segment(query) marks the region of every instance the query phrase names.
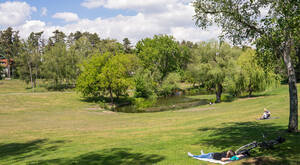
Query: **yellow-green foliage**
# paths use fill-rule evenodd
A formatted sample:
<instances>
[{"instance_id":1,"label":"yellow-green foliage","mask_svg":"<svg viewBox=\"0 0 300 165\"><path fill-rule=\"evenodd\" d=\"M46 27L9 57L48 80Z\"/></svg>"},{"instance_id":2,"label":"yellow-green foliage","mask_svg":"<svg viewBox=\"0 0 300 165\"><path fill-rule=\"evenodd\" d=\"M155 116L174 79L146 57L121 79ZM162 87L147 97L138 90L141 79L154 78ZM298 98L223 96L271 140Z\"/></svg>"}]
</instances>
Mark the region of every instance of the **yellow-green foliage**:
<instances>
[{"instance_id":1,"label":"yellow-green foliage","mask_svg":"<svg viewBox=\"0 0 300 165\"><path fill-rule=\"evenodd\" d=\"M127 93L127 89L130 87L133 82L132 77L134 75L135 71L138 66L138 61L135 55L127 54L121 54L113 55L110 53L103 54L96 54L93 56L82 65L82 72L77 81L77 90L85 96L104 96L108 93L112 92L117 96Z\"/></svg>"},{"instance_id":2,"label":"yellow-green foliage","mask_svg":"<svg viewBox=\"0 0 300 165\"><path fill-rule=\"evenodd\" d=\"M101 72L98 76L100 85L103 89L107 90L111 90L116 96L119 96L127 93L127 89L133 84L133 80L132 77L137 69L138 65L138 61L135 55L125 54L117 54L119 55L112 56L105 64L103 68L101 68Z\"/></svg>"},{"instance_id":3,"label":"yellow-green foliage","mask_svg":"<svg viewBox=\"0 0 300 165\"><path fill-rule=\"evenodd\" d=\"M232 85L230 89L234 94L240 94L243 92L248 92L250 96L253 92L263 91L270 87L273 87L279 84L279 76L277 75L273 72L269 70L265 70L260 66L256 60L255 55L255 51L251 49L246 49L238 59L238 64L240 68L240 69L234 76L232 80L231 85Z\"/></svg>"}]
</instances>

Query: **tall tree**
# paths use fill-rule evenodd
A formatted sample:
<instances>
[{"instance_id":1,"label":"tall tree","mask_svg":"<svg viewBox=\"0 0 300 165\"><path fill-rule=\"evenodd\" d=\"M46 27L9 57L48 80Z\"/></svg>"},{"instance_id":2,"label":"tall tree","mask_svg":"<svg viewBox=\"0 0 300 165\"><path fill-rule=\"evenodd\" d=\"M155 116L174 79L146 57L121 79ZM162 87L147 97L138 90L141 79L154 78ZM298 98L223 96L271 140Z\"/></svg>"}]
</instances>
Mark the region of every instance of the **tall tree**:
<instances>
[{"instance_id":1,"label":"tall tree","mask_svg":"<svg viewBox=\"0 0 300 165\"><path fill-rule=\"evenodd\" d=\"M132 76L135 70L137 70L137 59L135 55L126 54L120 54L114 55L108 52L103 54L95 54L83 64L82 68L82 72L78 78L76 89L80 92L85 96L106 96L108 93L112 103L114 103L114 95L118 97L123 94L126 94L128 88L133 82Z\"/></svg>"},{"instance_id":2,"label":"tall tree","mask_svg":"<svg viewBox=\"0 0 300 165\"><path fill-rule=\"evenodd\" d=\"M124 53L124 51L123 47L121 43L117 42L117 40L113 39L112 39L106 38L108 39L104 39L100 41L97 45L98 50L103 54L107 52L113 53L115 55L120 53Z\"/></svg>"},{"instance_id":3,"label":"tall tree","mask_svg":"<svg viewBox=\"0 0 300 165\"><path fill-rule=\"evenodd\" d=\"M50 37L50 41L51 39L54 44L60 42L61 43L65 43L65 40L66 36L62 31L56 30L53 32L54 36Z\"/></svg>"},{"instance_id":4,"label":"tall tree","mask_svg":"<svg viewBox=\"0 0 300 165\"><path fill-rule=\"evenodd\" d=\"M124 38L123 41L123 46L126 54L127 53L131 53L131 46L132 48L130 40L128 38Z\"/></svg>"},{"instance_id":5,"label":"tall tree","mask_svg":"<svg viewBox=\"0 0 300 165\"><path fill-rule=\"evenodd\" d=\"M27 83L31 82L31 85L33 89L36 87L36 80L37 80L40 73L40 67L42 63L43 43L43 41L41 37L43 33L44 32L40 32L36 33L32 32L29 36L27 40L23 42L23 47L22 52L18 58L16 59L18 64L18 71L21 79L25 80Z\"/></svg>"},{"instance_id":6,"label":"tall tree","mask_svg":"<svg viewBox=\"0 0 300 165\"><path fill-rule=\"evenodd\" d=\"M111 102L114 103L113 96L114 93L117 98L122 95L126 94L128 89L133 83L133 79L131 78L133 75L134 71L136 71L138 65L136 56L131 54L118 54L116 55L111 57L109 60L101 70L101 72L99 75L100 83L102 88L109 92L109 95L111 99Z\"/></svg>"},{"instance_id":7,"label":"tall tree","mask_svg":"<svg viewBox=\"0 0 300 165\"><path fill-rule=\"evenodd\" d=\"M68 56L66 46L63 42L59 42L52 46L47 50L45 52L43 59L42 69L43 77L53 83L54 87L58 87L65 83L67 80L68 82L67 75L67 65L71 65L67 58Z\"/></svg>"},{"instance_id":8,"label":"tall tree","mask_svg":"<svg viewBox=\"0 0 300 165\"><path fill-rule=\"evenodd\" d=\"M238 48L232 48L229 44L225 43L219 43L214 41L207 43L203 42L199 44L195 52L195 56L192 63L188 67L188 71L191 75L193 79L198 81L205 85L208 90L214 89L216 96L216 103L221 102L221 96L224 90L227 83L234 73L233 69L235 68L235 61L239 56L241 52Z\"/></svg>"},{"instance_id":9,"label":"tall tree","mask_svg":"<svg viewBox=\"0 0 300 165\"><path fill-rule=\"evenodd\" d=\"M181 63L179 63L183 60L181 55L178 43L176 42L172 36L162 35L156 35L152 38L154 39L148 38L144 39L138 42L136 46L137 52L137 56L141 59L143 67L148 70L151 71L151 74L157 73L157 77L158 79L156 81L162 82L163 80L167 75L167 74L172 72L177 71L180 69Z\"/></svg>"},{"instance_id":10,"label":"tall tree","mask_svg":"<svg viewBox=\"0 0 300 165\"><path fill-rule=\"evenodd\" d=\"M84 35L82 36L86 36L88 39L93 48L96 48L97 46L100 42L101 41L100 38L97 33L92 33L94 34L86 32L82 34Z\"/></svg>"},{"instance_id":11,"label":"tall tree","mask_svg":"<svg viewBox=\"0 0 300 165\"><path fill-rule=\"evenodd\" d=\"M13 58L17 56L20 50L20 38L18 34L20 32L16 31L12 31L14 30L10 27L7 28L7 29L0 32L0 46L3 51L3 55L4 55L6 59L8 64L7 67L8 72L7 74L8 78L11 78L12 73L11 72L12 66L11 68L11 63L13 59Z\"/></svg>"},{"instance_id":12,"label":"tall tree","mask_svg":"<svg viewBox=\"0 0 300 165\"><path fill-rule=\"evenodd\" d=\"M238 68L232 78L233 81L231 83L230 90L233 94L238 95L244 92L248 92L248 95L251 96L253 92L257 92L266 90L268 88L276 86L279 84L280 76L274 73L273 70L269 69L265 69L261 66L259 64L256 58L255 51L249 48L244 51L239 57L237 61L238 65Z\"/></svg>"},{"instance_id":13,"label":"tall tree","mask_svg":"<svg viewBox=\"0 0 300 165\"><path fill-rule=\"evenodd\" d=\"M288 77L289 90L290 96L290 114L288 128L290 132L298 132L298 101L295 72L290 55L294 44L300 42L300 9L299 11L300 5L299 0L258 0L260 1L248 0L243 1L237 0L232 0L228 1L220 0L196 0L193 4L195 8L196 15L195 13L196 24L200 27L205 29L206 28L214 23L222 27L223 36L229 38L235 43L241 43L244 41L250 42L257 39L256 45L259 52L263 52L266 50L270 50L275 55L282 58L285 64Z\"/></svg>"}]
</instances>

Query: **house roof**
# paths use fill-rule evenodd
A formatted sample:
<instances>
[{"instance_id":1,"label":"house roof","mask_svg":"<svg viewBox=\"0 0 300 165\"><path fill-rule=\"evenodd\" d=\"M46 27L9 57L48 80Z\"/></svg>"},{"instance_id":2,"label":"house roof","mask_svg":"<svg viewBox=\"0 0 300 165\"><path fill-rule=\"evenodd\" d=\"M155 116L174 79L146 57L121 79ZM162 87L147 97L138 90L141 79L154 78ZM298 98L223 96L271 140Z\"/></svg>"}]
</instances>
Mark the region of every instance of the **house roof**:
<instances>
[{"instance_id":1,"label":"house roof","mask_svg":"<svg viewBox=\"0 0 300 165\"><path fill-rule=\"evenodd\" d=\"M0 65L5 67L9 66L8 65L7 59L1 59L0 57ZM10 65L14 64L13 63L13 59L10 59Z\"/></svg>"}]
</instances>

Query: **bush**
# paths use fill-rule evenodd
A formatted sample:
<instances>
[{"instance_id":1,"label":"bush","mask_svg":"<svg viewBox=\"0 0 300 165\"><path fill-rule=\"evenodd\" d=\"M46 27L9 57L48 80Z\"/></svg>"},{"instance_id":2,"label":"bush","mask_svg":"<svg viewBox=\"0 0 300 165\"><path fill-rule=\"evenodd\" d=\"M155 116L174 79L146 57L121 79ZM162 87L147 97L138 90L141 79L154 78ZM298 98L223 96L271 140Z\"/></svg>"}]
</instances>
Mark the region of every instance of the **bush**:
<instances>
[{"instance_id":1,"label":"bush","mask_svg":"<svg viewBox=\"0 0 300 165\"><path fill-rule=\"evenodd\" d=\"M143 110L144 109L152 106L156 103L157 99L156 97L152 97L148 99L142 98L135 98L133 103L136 109L141 110Z\"/></svg>"},{"instance_id":2,"label":"bush","mask_svg":"<svg viewBox=\"0 0 300 165\"><path fill-rule=\"evenodd\" d=\"M180 77L181 76L177 73L170 73L163 81L161 86L159 90L159 95L162 96L169 96L173 95L176 89L179 89Z\"/></svg>"},{"instance_id":3,"label":"bush","mask_svg":"<svg viewBox=\"0 0 300 165\"><path fill-rule=\"evenodd\" d=\"M187 96L188 95L196 95L200 93L201 91L201 89L199 88L192 88L186 91Z\"/></svg>"},{"instance_id":4,"label":"bush","mask_svg":"<svg viewBox=\"0 0 300 165\"><path fill-rule=\"evenodd\" d=\"M104 99L103 101L99 101L97 102L99 106L100 107L106 110L110 110L108 105L105 101Z\"/></svg>"},{"instance_id":5,"label":"bush","mask_svg":"<svg viewBox=\"0 0 300 165\"><path fill-rule=\"evenodd\" d=\"M155 94L154 89L154 85L153 81L150 76L150 73L146 71L144 71L136 74L134 81L135 83L135 90L134 97L139 98L149 98L153 95Z\"/></svg>"},{"instance_id":6,"label":"bush","mask_svg":"<svg viewBox=\"0 0 300 165\"><path fill-rule=\"evenodd\" d=\"M4 67L0 65L0 80L4 77L1 77L5 74L4 71L5 68Z\"/></svg>"}]
</instances>

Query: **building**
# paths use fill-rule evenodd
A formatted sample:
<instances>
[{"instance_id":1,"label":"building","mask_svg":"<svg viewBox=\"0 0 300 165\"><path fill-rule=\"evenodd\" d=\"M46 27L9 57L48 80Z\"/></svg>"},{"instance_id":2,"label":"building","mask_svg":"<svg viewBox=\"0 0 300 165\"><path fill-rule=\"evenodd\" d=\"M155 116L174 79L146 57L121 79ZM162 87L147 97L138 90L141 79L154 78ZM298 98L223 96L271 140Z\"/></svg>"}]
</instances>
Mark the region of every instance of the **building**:
<instances>
[{"instance_id":1,"label":"building","mask_svg":"<svg viewBox=\"0 0 300 165\"><path fill-rule=\"evenodd\" d=\"M0 76L3 77L7 77L8 73L8 68L9 64L8 66L8 60L2 55L0 55L0 66L3 67L4 67L4 71L2 73L0 72L1 75ZM13 59L10 59L10 66L13 65Z\"/></svg>"}]
</instances>

